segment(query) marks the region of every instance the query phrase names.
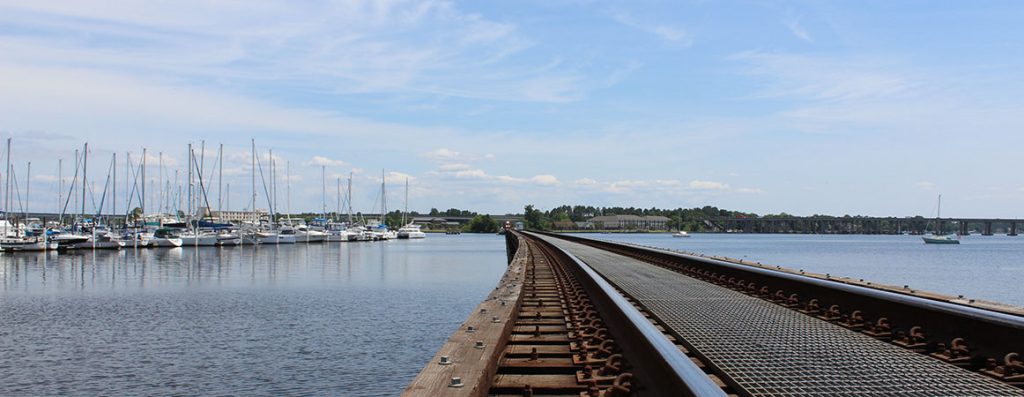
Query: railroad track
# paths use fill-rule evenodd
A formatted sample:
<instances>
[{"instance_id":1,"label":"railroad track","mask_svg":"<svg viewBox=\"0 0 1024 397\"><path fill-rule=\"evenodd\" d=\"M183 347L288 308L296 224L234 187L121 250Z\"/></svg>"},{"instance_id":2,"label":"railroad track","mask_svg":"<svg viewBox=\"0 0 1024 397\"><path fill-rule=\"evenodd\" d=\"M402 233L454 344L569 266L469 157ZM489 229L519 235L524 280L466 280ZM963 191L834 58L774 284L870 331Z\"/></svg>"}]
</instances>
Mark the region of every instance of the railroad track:
<instances>
[{"instance_id":1,"label":"railroad track","mask_svg":"<svg viewBox=\"0 0 1024 397\"><path fill-rule=\"evenodd\" d=\"M510 266L501 281L410 385L403 395L493 396L653 396L670 395L717 396L836 395L883 394L932 395L940 391L954 395L1022 395L1012 388L1022 369L1016 355L984 360L981 354L1013 347L1024 335L1015 326L1021 319L1008 314L948 307L949 302L918 302L924 298L876 291L861 291L858 287L760 268L642 247L556 235L546 236L512 232L507 239ZM941 346L944 335L961 332L973 338L991 337L967 348L962 339ZM908 323L928 324L929 336ZM890 318L872 318L883 307ZM558 240L574 241L575 249ZM980 372L1002 383L969 372ZM868 310L838 309L860 306ZM649 285L660 278L659 288Z\"/></svg>"},{"instance_id":2,"label":"railroad track","mask_svg":"<svg viewBox=\"0 0 1024 397\"><path fill-rule=\"evenodd\" d=\"M560 251L541 241L526 239L531 248L532 259L526 269L522 302L508 343L505 348L488 394L499 396L549 395L590 396L665 395L674 391L681 392L653 374L664 370L647 361L663 359L645 347L625 346L619 342L628 339L638 340L652 336L671 343L674 338L665 334L663 326L627 300L616 303L627 303L643 317L638 319L659 332L655 335L639 336L641 331L634 329L634 325L614 315L597 309L612 304L609 294L616 294L615 290L604 290L570 258ZM704 364L689 356L691 371L687 376L704 377L692 383L722 395L727 388L716 376L703 371ZM685 353L687 348L672 343L671 348ZM592 294L601 298L590 299Z\"/></svg>"},{"instance_id":3,"label":"railroad track","mask_svg":"<svg viewBox=\"0 0 1024 397\"><path fill-rule=\"evenodd\" d=\"M870 282L833 279L830 275L810 276L803 272L785 271L758 264L739 263L641 246L561 235L546 235L593 247L648 263L692 278L727 288L842 327L973 372L977 372L1015 387L1024 387L1024 360L1018 352L1024 352L1024 318L1011 311L993 311L956 303L957 299L906 288L896 291L871 288Z\"/></svg>"},{"instance_id":4,"label":"railroad track","mask_svg":"<svg viewBox=\"0 0 1024 397\"><path fill-rule=\"evenodd\" d=\"M696 396L723 396L735 394L709 368L666 332L663 325L619 293L592 270L546 242L519 234L510 240L510 269L488 301L498 300L512 288L516 289L517 300L508 314L508 324L501 331L507 333L489 359L496 365L489 369L484 358L462 360L475 370L456 370L458 349L450 341L405 391L404 395L583 396L597 397L685 395ZM485 332L480 326L470 325L477 312L452 337L457 339L468 331L472 334ZM453 370L438 367L442 361ZM499 322L505 319L495 316L492 321ZM455 377L456 373L473 375Z\"/></svg>"}]
</instances>

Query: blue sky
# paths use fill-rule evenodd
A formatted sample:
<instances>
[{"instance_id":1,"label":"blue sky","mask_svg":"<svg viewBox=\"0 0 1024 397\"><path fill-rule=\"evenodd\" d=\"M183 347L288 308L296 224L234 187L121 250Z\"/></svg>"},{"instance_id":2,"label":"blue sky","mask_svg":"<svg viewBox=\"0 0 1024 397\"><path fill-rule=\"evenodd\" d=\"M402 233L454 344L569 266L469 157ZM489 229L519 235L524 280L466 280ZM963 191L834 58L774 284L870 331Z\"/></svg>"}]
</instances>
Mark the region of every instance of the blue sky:
<instances>
[{"instance_id":1,"label":"blue sky","mask_svg":"<svg viewBox=\"0 0 1024 397\"><path fill-rule=\"evenodd\" d=\"M320 208L320 165L328 166L328 206L333 208L334 178L355 173L354 209L370 212L379 189L381 169L387 171L391 206L401 206L403 181L410 179L410 209L461 207L492 213L518 212L528 202L546 208L565 203L650 207L715 206L761 213L897 215L934 214L936 194L943 193L944 215L1024 218L1024 183L1019 155L1024 139L1024 6L1014 1L956 2L645 1L625 2L555 1L476 2L352 1L0 1L0 134L14 138L13 162L22 176L27 161L33 161L32 210L54 208L57 158L64 158L68 175L74 148L91 143L90 178L102 182L111 152L164 152L169 174L183 163L187 143L225 144L225 182L231 184L231 209L243 209L249 197L249 139L254 138L264 158L270 148L281 165L291 162L293 211Z\"/></svg>"}]
</instances>

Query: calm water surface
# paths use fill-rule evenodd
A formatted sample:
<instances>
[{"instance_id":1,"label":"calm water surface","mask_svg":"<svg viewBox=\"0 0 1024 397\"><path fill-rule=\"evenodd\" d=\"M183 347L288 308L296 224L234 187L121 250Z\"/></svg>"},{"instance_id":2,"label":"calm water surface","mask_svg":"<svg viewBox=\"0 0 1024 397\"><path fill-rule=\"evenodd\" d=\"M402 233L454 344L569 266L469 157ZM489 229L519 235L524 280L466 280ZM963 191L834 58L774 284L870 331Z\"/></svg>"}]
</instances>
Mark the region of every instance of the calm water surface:
<instances>
[{"instance_id":1,"label":"calm water surface","mask_svg":"<svg viewBox=\"0 0 1024 397\"><path fill-rule=\"evenodd\" d=\"M186 248L77 253L0 254L0 396L74 395L317 395L350 396L393 395L399 393L495 284L505 268L504 238L490 235L430 236L426 239L367 243L219 248Z\"/></svg>"},{"instance_id":2,"label":"calm water surface","mask_svg":"<svg viewBox=\"0 0 1024 397\"><path fill-rule=\"evenodd\" d=\"M895 285L909 285L918 289L1024 306L1024 238L1003 236L969 236L964 238L960 245L925 245L919 236L889 235L793 235L771 234L695 234L688 238L674 238L667 234L579 234L584 237L628 242L645 245L742 259L786 267Z\"/></svg>"}]
</instances>

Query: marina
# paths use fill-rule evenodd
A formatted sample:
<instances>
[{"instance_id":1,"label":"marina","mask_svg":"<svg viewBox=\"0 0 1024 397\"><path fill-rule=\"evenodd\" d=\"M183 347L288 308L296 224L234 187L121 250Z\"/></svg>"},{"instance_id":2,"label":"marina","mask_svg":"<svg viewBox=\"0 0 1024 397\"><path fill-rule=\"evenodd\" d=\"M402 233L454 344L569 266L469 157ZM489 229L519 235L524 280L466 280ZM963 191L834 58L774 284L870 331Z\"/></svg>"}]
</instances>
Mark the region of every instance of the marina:
<instances>
[{"instance_id":1,"label":"marina","mask_svg":"<svg viewBox=\"0 0 1024 397\"><path fill-rule=\"evenodd\" d=\"M398 1L0 1L0 331L0 397L78 396L643 397L1024 396L1024 180L1021 165L1024 4L1013 2L675 2L402 0Z\"/></svg>"},{"instance_id":2,"label":"marina","mask_svg":"<svg viewBox=\"0 0 1024 397\"><path fill-rule=\"evenodd\" d=\"M405 209L401 215L402 223L390 229L386 219L388 213L386 184L387 178L382 169L378 201L380 211L376 219L353 215L351 173L344 197L341 186L341 177L337 178L337 207L330 213L327 206L326 166L321 167L321 212L310 217L291 216L291 164L286 162L285 213L279 212L277 165L272 150L268 150L266 171L252 139L249 174L252 182L252 193L247 212L223 211L223 145L219 146L216 158L209 171L205 169L205 141L197 148L188 143L188 163L185 170L175 170L173 180L166 177L162 151L157 155L159 175L155 182L160 188L159 192L150 192L157 201L156 211L147 214L147 149L142 149L142 159L133 164L131 152L126 154L126 170L124 214L118 214L117 154L112 154L100 200L96 201L94 186L88 184L89 144L84 143L80 156L76 149L73 177L65 188L63 178L59 178L58 197L59 213L29 216L29 184L23 200L16 180L11 181L9 171L5 183L0 224L0 251L12 253L54 250L92 250L132 248L212 247L217 246L376 241L395 239L426 239L420 225L408 221L408 178L406 182ZM12 139L7 139L6 160L7 170L13 170L11 159ZM268 210L258 210L259 200L265 200ZM216 196L212 194L211 178L217 181ZM179 171L188 177L182 184L178 177ZM61 160L58 173L63 175L63 160ZM15 206L21 209L20 214L11 210ZM30 161L26 166L28 174L32 168ZM210 204L217 203L217 211Z\"/></svg>"}]
</instances>

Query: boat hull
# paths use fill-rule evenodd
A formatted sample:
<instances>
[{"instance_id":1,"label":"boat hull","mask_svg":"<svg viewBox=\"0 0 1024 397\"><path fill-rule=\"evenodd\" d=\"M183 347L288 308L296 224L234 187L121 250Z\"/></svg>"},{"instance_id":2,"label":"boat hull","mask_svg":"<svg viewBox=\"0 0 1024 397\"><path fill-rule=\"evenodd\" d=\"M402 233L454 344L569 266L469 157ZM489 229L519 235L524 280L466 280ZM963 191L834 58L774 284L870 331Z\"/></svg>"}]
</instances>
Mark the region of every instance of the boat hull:
<instances>
[{"instance_id":1,"label":"boat hull","mask_svg":"<svg viewBox=\"0 0 1024 397\"><path fill-rule=\"evenodd\" d=\"M49 250L53 250L57 248L57 243L53 242L39 241L5 241L0 243L0 251L7 252L39 252Z\"/></svg>"},{"instance_id":2,"label":"boat hull","mask_svg":"<svg viewBox=\"0 0 1024 397\"><path fill-rule=\"evenodd\" d=\"M198 236L183 236L180 238L182 241L182 246L188 247L189 246L214 246L218 245L219 240L217 236L213 235L202 235Z\"/></svg>"},{"instance_id":3,"label":"boat hull","mask_svg":"<svg viewBox=\"0 0 1024 397\"><path fill-rule=\"evenodd\" d=\"M171 248L176 247L181 247L183 243L180 238L160 238L154 237L149 240L149 247L169 247Z\"/></svg>"},{"instance_id":4,"label":"boat hull","mask_svg":"<svg viewBox=\"0 0 1024 397\"><path fill-rule=\"evenodd\" d=\"M302 243L320 243L325 241L327 236L326 234L313 232L314 233L304 233L300 232L295 235L296 241Z\"/></svg>"},{"instance_id":5,"label":"boat hull","mask_svg":"<svg viewBox=\"0 0 1024 397\"><path fill-rule=\"evenodd\" d=\"M960 244L960 241L958 239L954 239L939 237L938 238L934 237L922 237L924 243L929 244Z\"/></svg>"}]
</instances>

